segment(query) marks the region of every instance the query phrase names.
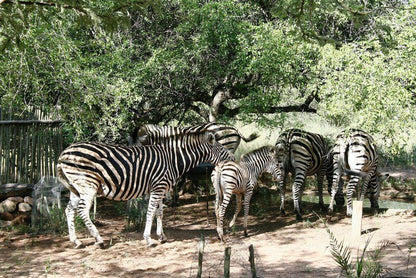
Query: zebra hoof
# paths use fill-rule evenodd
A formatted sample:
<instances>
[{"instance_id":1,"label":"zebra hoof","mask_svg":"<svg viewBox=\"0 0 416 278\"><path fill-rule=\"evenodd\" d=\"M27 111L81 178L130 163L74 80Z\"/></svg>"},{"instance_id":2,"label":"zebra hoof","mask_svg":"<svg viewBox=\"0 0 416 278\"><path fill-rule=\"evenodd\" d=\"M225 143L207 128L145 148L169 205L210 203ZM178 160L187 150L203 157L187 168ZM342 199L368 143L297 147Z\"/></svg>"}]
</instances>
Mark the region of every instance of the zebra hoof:
<instances>
[{"instance_id":1,"label":"zebra hoof","mask_svg":"<svg viewBox=\"0 0 416 278\"><path fill-rule=\"evenodd\" d=\"M286 214L284 210L281 210L280 213L281 216L286 216Z\"/></svg>"},{"instance_id":2,"label":"zebra hoof","mask_svg":"<svg viewBox=\"0 0 416 278\"><path fill-rule=\"evenodd\" d=\"M101 242L96 242L95 245L102 249L105 249L105 245L103 241L99 241Z\"/></svg>"},{"instance_id":3,"label":"zebra hoof","mask_svg":"<svg viewBox=\"0 0 416 278\"><path fill-rule=\"evenodd\" d=\"M76 240L72 243L74 243L74 247L75 249L79 249L83 248L83 245L81 241L77 240Z\"/></svg>"},{"instance_id":4,"label":"zebra hoof","mask_svg":"<svg viewBox=\"0 0 416 278\"><path fill-rule=\"evenodd\" d=\"M247 231L244 231L244 236L247 237L248 237L248 235Z\"/></svg>"},{"instance_id":5,"label":"zebra hoof","mask_svg":"<svg viewBox=\"0 0 416 278\"><path fill-rule=\"evenodd\" d=\"M301 215L297 214L296 216L296 220L299 221L303 221L303 219Z\"/></svg>"},{"instance_id":6,"label":"zebra hoof","mask_svg":"<svg viewBox=\"0 0 416 278\"><path fill-rule=\"evenodd\" d=\"M158 240L159 240L160 243L164 243L167 242L167 237L163 235L161 235Z\"/></svg>"}]
</instances>

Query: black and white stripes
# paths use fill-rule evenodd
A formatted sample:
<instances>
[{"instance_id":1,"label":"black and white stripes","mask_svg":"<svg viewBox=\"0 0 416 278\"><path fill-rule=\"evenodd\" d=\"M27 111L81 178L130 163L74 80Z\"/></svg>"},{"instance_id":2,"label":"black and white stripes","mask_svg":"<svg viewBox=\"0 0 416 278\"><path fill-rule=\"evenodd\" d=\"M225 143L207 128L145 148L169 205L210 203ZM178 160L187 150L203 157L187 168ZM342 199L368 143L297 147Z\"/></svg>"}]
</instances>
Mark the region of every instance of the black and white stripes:
<instances>
[{"instance_id":1,"label":"black and white stripes","mask_svg":"<svg viewBox=\"0 0 416 278\"><path fill-rule=\"evenodd\" d=\"M285 190L288 173L291 172L294 177L294 183L292 189L294 205L297 220L301 220L301 202L306 176L317 174L317 178L319 197L319 203L322 208L324 207L322 192L323 188L323 182L326 172L326 155L328 151L327 143L321 135L297 129L291 129L282 133L279 137L276 143L276 146L282 154L281 156L284 160L280 162L283 166L281 170L283 179L283 182L280 187L281 199L280 212L285 215L284 205L285 195Z\"/></svg>"},{"instance_id":2,"label":"black and white stripes","mask_svg":"<svg viewBox=\"0 0 416 278\"><path fill-rule=\"evenodd\" d=\"M165 137L160 137L156 145L130 147L95 143L77 143L63 151L58 161L58 175L62 183L71 191L70 200L66 209L70 240L78 247L82 244L75 235L74 222L75 211L79 213L92 236L96 237L96 243L102 245L103 241L94 225L89 218L89 212L94 196L98 194L114 200L129 200L145 194L150 194L144 237L149 245L152 243L150 238L151 226L155 213L157 217L157 233L161 241L166 239L162 226L162 218L163 212L162 200L166 193L172 189L177 178L193 167L204 162L209 162L215 164L222 160L233 160L233 155L215 140L213 133L208 131L186 132L176 130L176 134Z\"/></svg>"},{"instance_id":3,"label":"black and white stripes","mask_svg":"<svg viewBox=\"0 0 416 278\"><path fill-rule=\"evenodd\" d=\"M335 144L331 152L333 157L332 170L333 176L331 192L331 199L329 207L329 211L332 213L335 195L342 193L342 189L343 181L341 177L344 175L348 175L348 182L346 191L347 201L347 215L352 216L352 196L361 178L363 179L362 185L358 199L362 201L367 193L370 198L372 208L378 209L378 199L380 191L380 182L383 178L377 170L378 164L378 155L376 146L373 138L367 133L361 130L355 129L350 129L344 131L337 136Z\"/></svg>"},{"instance_id":4,"label":"black and white stripes","mask_svg":"<svg viewBox=\"0 0 416 278\"><path fill-rule=\"evenodd\" d=\"M237 216L241 209L241 201L243 193L244 195L244 233L247 237L247 217L249 210L250 200L252 196L254 188L257 184L257 180L260 175L265 172L271 173L276 180L281 180L277 157L277 153L275 147L263 147L246 154L242 157L239 163L232 161L224 161L219 163L214 169L211 176L212 182L215 189L216 195L215 211L217 220L217 230L219 238L223 241L223 224L225 212L231 198L232 194L236 194L237 205L235 213L230 225L231 228L236 220Z\"/></svg>"}]
</instances>

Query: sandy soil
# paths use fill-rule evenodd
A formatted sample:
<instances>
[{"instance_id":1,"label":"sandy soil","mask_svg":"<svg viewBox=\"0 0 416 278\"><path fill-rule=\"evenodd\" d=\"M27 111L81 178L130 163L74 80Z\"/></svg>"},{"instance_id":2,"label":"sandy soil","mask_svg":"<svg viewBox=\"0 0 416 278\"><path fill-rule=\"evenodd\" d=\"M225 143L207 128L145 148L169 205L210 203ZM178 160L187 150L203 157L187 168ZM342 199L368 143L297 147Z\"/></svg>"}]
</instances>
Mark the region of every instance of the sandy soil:
<instances>
[{"instance_id":1,"label":"sandy soil","mask_svg":"<svg viewBox=\"0 0 416 278\"><path fill-rule=\"evenodd\" d=\"M285 217L278 215L278 205L261 205L262 200L254 196L252 210L249 217L249 237L244 238L242 228L242 216L238 219L236 228L231 232L226 234L227 240L225 245L219 242L216 235L212 201L209 202L209 211L207 215L206 202L200 199L200 203L186 204L188 200L181 199L182 206L165 209L164 225L168 241L151 248L147 248L142 236L142 232L124 232L125 220L114 211L108 203L102 202L98 210L99 214L97 226L107 245L107 249L100 249L94 245L94 240L85 233L81 233L80 237L86 247L82 249L74 249L66 236L42 235L32 237L26 234L20 236L14 232L0 231L0 276L5 277L196 277L198 262L198 251L202 234L205 239L203 270L203 277L223 277L225 246L231 246L231 277L251 277L248 248L252 244L254 248L257 273L258 277L337 277L339 270L329 251L329 236L322 222L312 211L318 209L312 204L305 203L304 222L296 222L293 213ZM357 240L351 237L351 219L343 217L345 212L338 212L327 224L336 237L352 248L352 260L355 261L358 253L357 246L361 251L366 241L371 238L369 250L377 249L382 244L386 245L382 252L383 256L382 263L387 277L416 277L416 217L413 212L407 211L388 210L376 216L365 210L362 226L362 235ZM288 202L287 212L292 212L292 204ZM229 217L234 213L230 207Z\"/></svg>"}]
</instances>

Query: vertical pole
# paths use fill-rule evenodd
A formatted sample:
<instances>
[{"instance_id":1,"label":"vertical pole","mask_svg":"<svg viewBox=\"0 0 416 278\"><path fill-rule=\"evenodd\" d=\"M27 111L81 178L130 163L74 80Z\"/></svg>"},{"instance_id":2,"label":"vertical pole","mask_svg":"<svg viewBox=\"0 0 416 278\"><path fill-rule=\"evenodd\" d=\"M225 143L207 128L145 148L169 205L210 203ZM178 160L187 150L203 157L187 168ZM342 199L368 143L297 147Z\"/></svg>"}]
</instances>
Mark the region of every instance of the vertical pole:
<instances>
[{"instance_id":1,"label":"vertical pole","mask_svg":"<svg viewBox=\"0 0 416 278\"><path fill-rule=\"evenodd\" d=\"M224 278L229 278L230 276L230 263L231 247L226 247L225 249L224 266Z\"/></svg>"},{"instance_id":2,"label":"vertical pole","mask_svg":"<svg viewBox=\"0 0 416 278\"><path fill-rule=\"evenodd\" d=\"M256 278L257 277L255 265L254 254L254 248L252 244L249 247L249 260L251 269L252 277L252 278Z\"/></svg>"},{"instance_id":3,"label":"vertical pole","mask_svg":"<svg viewBox=\"0 0 416 278\"><path fill-rule=\"evenodd\" d=\"M199 248L198 263L198 269L197 278L201 278L202 276L202 271L203 255L205 243L205 240L203 235L201 235L201 239Z\"/></svg>"},{"instance_id":4,"label":"vertical pole","mask_svg":"<svg viewBox=\"0 0 416 278\"><path fill-rule=\"evenodd\" d=\"M361 235L362 223L362 217L363 205L363 201L353 201L353 205L352 224L352 237L356 239L359 239Z\"/></svg>"}]
</instances>

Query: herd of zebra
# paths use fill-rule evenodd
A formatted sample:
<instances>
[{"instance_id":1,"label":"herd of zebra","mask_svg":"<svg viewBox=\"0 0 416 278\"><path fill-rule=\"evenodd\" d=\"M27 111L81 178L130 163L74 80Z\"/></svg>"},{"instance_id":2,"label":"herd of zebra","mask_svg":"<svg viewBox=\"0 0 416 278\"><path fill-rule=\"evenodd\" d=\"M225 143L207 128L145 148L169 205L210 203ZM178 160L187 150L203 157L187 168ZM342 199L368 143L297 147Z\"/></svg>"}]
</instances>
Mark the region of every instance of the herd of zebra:
<instances>
[{"instance_id":1,"label":"herd of zebra","mask_svg":"<svg viewBox=\"0 0 416 278\"><path fill-rule=\"evenodd\" d=\"M301 221L301 200L306 176L317 175L317 179L320 207L324 207L322 192L324 177L328 179L328 191L331 197L329 212L333 212L334 200L338 204L344 205L343 188L343 177L349 177L346 189L347 205L347 216L352 214L352 196L359 180L363 179L360 200L367 194L370 199L372 208L377 209L381 175L377 170L378 156L373 138L364 131L354 129L346 130L337 136L335 144L331 148L323 136L293 128L282 133L274 146L265 146L244 155L236 163L234 154L242 138L246 142L257 139L256 133L246 138L233 127L215 123L208 123L183 128L166 126L145 125L135 132L135 144L128 146L86 142L73 144L64 150L58 160L57 171L60 182L70 190L70 198L66 210L70 241L74 243L76 248L82 246L75 233L75 213L78 213L90 233L101 247L105 244L90 218L89 213L93 200L96 195L115 200L129 200L145 195L150 195L143 236L149 246L153 245L151 234L152 222L156 216L156 232L161 242L166 241L162 223L163 213L163 197L171 191L181 176L201 163L210 163L215 165L211 178L216 194L215 210L218 236L223 241L223 221L226 209L233 194L236 195L237 205L230 227L234 225L237 216L241 209L242 195L244 195L244 233L247 237L247 218L250 200L260 175L265 172L270 173L279 184L281 199L280 212L284 214L285 191L288 173L292 173L294 180L292 193L296 218Z\"/></svg>"}]
</instances>

